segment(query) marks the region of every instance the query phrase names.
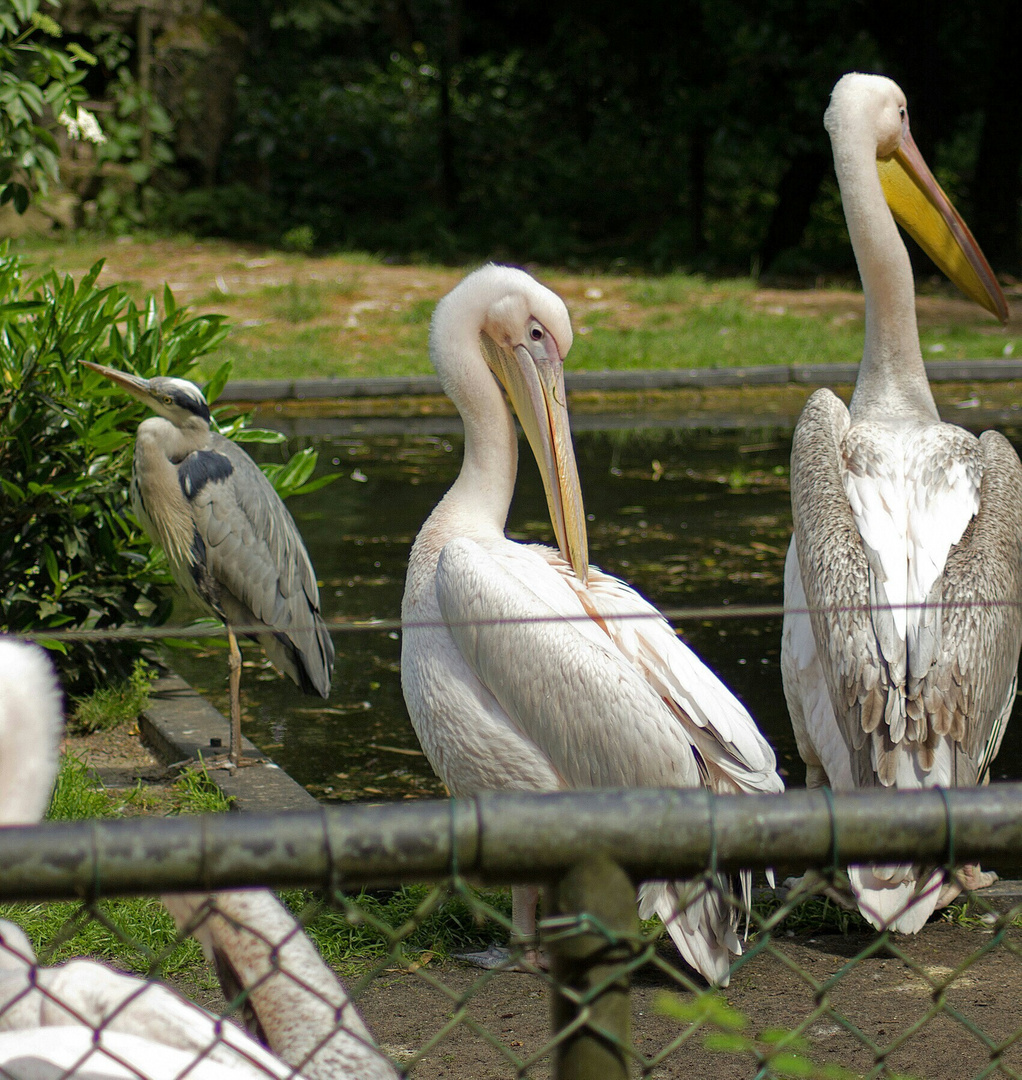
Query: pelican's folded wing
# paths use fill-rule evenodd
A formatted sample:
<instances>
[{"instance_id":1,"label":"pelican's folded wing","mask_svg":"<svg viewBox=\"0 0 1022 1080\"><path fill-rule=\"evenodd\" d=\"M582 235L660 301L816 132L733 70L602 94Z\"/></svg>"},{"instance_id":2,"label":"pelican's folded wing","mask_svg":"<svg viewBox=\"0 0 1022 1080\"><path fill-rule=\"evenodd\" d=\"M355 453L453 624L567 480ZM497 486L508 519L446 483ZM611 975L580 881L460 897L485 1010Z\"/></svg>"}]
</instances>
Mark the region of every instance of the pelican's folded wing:
<instances>
[{"instance_id":1,"label":"pelican's folded wing","mask_svg":"<svg viewBox=\"0 0 1022 1080\"><path fill-rule=\"evenodd\" d=\"M990 763L997 752L1015 699L1018 660L1022 641L1022 465L1010 443L998 432L987 431L979 438L983 466L979 512L949 556L943 584L944 632L940 654L923 683L922 698L940 733L948 732L961 747L955 756L955 786L984 782Z\"/></svg>"},{"instance_id":2,"label":"pelican's folded wing","mask_svg":"<svg viewBox=\"0 0 1022 1080\"><path fill-rule=\"evenodd\" d=\"M793 526L802 581L814 635L838 725L849 748L852 775L857 786L872 786L878 782L873 764L871 736L883 718L887 694L880 667L884 664L870 615L870 569L864 545L855 524L842 478L840 444L850 424L847 408L831 391L822 388L811 396L799 418L793 438L791 476Z\"/></svg>"},{"instance_id":3,"label":"pelican's folded wing","mask_svg":"<svg viewBox=\"0 0 1022 1080\"><path fill-rule=\"evenodd\" d=\"M493 553L474 541L462 538L445 545L437 567L436 590L441 611L464 658L520 731L542 750L570 787L662 786L693 787L701 783L691 740L657 692L590 617L559 573L533 548L505 545Z\"/></svg>"},{"instance_id":4,"label":"pelican's folded wing","mask_svg":"<svg viewBox=\"0 0 1022 1080\"><path fill-rule=\"evenodd\" d=\"M718 792L781 792L784 786L777 772L774 752L743 705L710 668L676 635L672 627L653 605L623 581L590 566L588 585L583 585L564 563L558 559L560 573L586 610L609 637L622 656L634 667L670 708L701 755L711 788Z\"/></svg>"}]
</instances>

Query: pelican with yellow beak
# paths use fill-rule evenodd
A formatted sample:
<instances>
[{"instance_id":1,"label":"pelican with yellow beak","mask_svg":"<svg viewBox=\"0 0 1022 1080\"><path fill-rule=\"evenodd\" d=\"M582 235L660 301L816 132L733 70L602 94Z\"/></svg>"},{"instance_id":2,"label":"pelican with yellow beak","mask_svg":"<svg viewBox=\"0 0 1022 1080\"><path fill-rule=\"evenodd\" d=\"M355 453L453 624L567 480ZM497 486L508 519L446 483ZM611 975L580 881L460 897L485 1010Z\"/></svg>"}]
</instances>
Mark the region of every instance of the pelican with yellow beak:
<instances>
[{"instance_id":1,"label":"pelican with yellow beak","mask_svg":"<svg viewBox=\"0 0 1022 1080\"><path fill-rule=\"evenodd\" d=\"M782 668L784 688L809 785L835 788L967 786L986 783L1014 703L1022 624L1022 468L1012 445L996 431L978 437L940 419L928 383L919 343L911 262L896 225L900 224L964 293L1005 323L1008 313L1005 298L972 235L928 169L910 134L905 94L887 77L854 73L837 82L825 115L847 224L865 295L865 340L862 360L849 408L826 388L812 394L796 425L790 464L794 532L786 563ZM859 909L874 925L913 933L960 888L989 885L993 878L970 866L946 883L941 872L909 866L860 866L848 871Z\"/></svg>"},{"instance_id":2,"label":"pelican with yellow beak","mask_svg":"<svg viewBox=\"0 0 1022 1080\"><path fill-rule=\"evenodd\" d=\"M430 763L456 797L494 789L532 791L614 787L707 787L723 793L781 791L773 752L742 705L676 636L664 618L628 585L588 565L586 526L565 402L563 362L573 339L568 313L561 299L521 270L491 264L466 277L436 308L430 332L431 360L465 424L464 462L457 480L425 522L411 550L403 606L402 686L413 725ZM684 957L711 982L727 985L730 951L741 952L736 914L716 887L652 881L640 890L640 915L660 914ZM517 433L501 387L510 399L540 466L559 549L510 541L503 533L517 475ZM528 942L535 936L536 891L522 887L513 892L513 922L517 935Z\"/></svg>"}]
</instances>

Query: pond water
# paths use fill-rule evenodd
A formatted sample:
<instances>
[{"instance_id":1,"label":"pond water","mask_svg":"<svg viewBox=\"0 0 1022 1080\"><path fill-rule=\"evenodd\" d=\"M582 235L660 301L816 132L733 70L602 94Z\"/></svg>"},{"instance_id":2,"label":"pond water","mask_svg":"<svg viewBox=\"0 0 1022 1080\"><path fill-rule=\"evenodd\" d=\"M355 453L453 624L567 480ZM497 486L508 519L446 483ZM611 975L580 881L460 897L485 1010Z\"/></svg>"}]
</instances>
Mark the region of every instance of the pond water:
<instances>
[{"instance_id":1,"label":"pond water","mask_svg":"<svg viewBox=\"0 0 1022 1080\"><path fill-rule=\"evenodd\" d=\"M576 421L576 449L588 517L591 561L630 582L663 609L781 603L784 558L791 527L788 481L790 430L783 427L729 428L637 427L628 418ZM463 442L457 418L430 417L417 421L336 421L314 439L322 468L342 477L322 491L290 502L323 585L322 606L327 620L398 619L408 550L421 523L457 476ZM400 638L394 629L336 634L337 657L330 700L307 697L268 666L257 646L246 646L242 691L245 734L320 799L345 801L442 795L444 791L418 748L401 696L399 673ZM744 702L776 750L787 784L800 787L805 781L782 694L779 666L780 618L722 618L679 622L683 638ZM553 543L541 481L528 445L522 442L519 479L507 529L513 538ZM226 647L169 650L172 665L226 714ZM994 765L994 779L1022 778L1017 718Z\"/></svg>"}]
</instances>

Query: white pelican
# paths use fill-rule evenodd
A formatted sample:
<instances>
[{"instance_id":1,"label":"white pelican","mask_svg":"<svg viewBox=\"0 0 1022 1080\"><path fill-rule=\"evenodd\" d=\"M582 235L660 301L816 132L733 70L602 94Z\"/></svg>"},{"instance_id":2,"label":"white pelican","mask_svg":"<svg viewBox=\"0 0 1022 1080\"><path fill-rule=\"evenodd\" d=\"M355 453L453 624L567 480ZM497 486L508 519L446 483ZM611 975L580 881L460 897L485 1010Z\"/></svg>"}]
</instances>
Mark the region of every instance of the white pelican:
<instances>
[{"instance_id":1,"label":"white pelican","mask_svg":"<svg viewBox=\"0 0 1022 1080\"><path fill-rule=\"evenodd\" d=\"M215 1017L166 985L121 973L89 959L75 959L56 966L40 967L28 937L15 923L0 919L0 1071L5 1076L30 1078L57 1075L93 1080L129 1076L139 1080L164 1080L186 1075L197 1080L255 1080L259 1078L306 1080L396 1080L396 1071L378 1049L343 987L296 922L267 890L248 890L207 896L166 896L163 901L173 916L215 954L221 971L229 967L238 982L231 997L245 988L273 1053L232 1023ZM59 741L63 725L60 690L53 668L41 649L0 637L0 826L36 823L44 814L57 771Z\"/></svg>"},{"instance_id":2,"label":"white pelican","mask_svg":"<svg viewBox=\"0 0 1022 1080\"><path fill-rule=\"evenodd\" d=\"M219 1020L165 986L121 973L91 960L78 959L53 967L39 967L29 940L17 924L0 919L0 1071L13 1076L50 1075L52 1071L32 1072L29 1066L76 1067L68 1076L157 1078L183 1075L190 1064L197 1066L196 1079L293 1077L294 1072L234 1025ZM0 637L0 827L38 823L47 808L58 766L59 742L63 728L62 697L54 669L42 649L10 639Z\"/></svg>"},{"instance_id":3,"label":"white pelican","mask_svg":"<svg viewBox=\"0 0 1022 1080\"><path fill-rule=\"evenodd\" d=\"M291 1069L278 1064L274 1072L258 1063L224 1064L188 1051L123 1032L104 1030L98 1039L89 1027L65 1025L0 1031L0 1075L6 1080L185 1080L302 1080Z\"/></svg>"},{"instance_id":4,"label":"white pelican","mask_svg":"<svg viewBox=\"0 0 1022 1080\"><path fill-rule=\"evenodd\" d=\"M260 889L166 896L162 899L182 932L191 933L198 939L209 961L214 964L228 1001L245 991L261 1036L281 1061L299 1071L303 1080L396 1080L398 1074L389 1060L381 1053L344 988L298 923L270 892Z\"/></svg>"},{"instance_id":5,"label":"white pelican","mask_svg":"<svg viewBox=\"0 0 1022 1080\"><path fill-rule=\"evenodd\" d=\"M58 767L59 746L63 728L62 694L53 666L41 648L10 638L0 637L0 826L36 823L41 820L48 807Z\"/></svg>"},{"instance_id":6,"label":"white pelican","mask_svg":"<svg viewBox=\"0 0 1022 1080\"><path fill-rule=\"evenodd\" d=\"M82 1035L68 1031L75 1028L86 1036L85 1047L95 1038L97 1053L88 1065L98 1070L120 1060L130 1061L146 1080L162 1075L166 1060L176 1061L180 1069L203 1062L218 1066L229 1076L291 1078L295 1071L231 1022L218 1019L165 985L118 972L89 959L74 959L56 966L40 967L28 939L16 924L0 919L0 1065L10 1067L3 1055L6 1040L20 1055L31 1043L27 1035L16 1040L12 1032L36 1032L36 1054L60 1053L57 1062L64 1064L82 1050Z\"/></svg>"},{"instance_id":7,"label":"white pelican","mask_svg":"<svg viewBox=\"0 0 1022 1080\"><path fill-rule=\"evenodd\" d=\"M1022 629L1022 466L1006 438L990 430L977 439L958 426L941 423L927 380L919 344L910 260L895 223L896 219L965 293L1003 321L1008 317L1005 299L974 239L932 176L909 133L906 99L897 85L880 75L848 74L836 84L823 121L830 135L848 229L863 285L866 311L864 354L849 409L826 388L813 393L796 426L790 467L794 531L785 570L785 607L815 612L785 616L782 645L784 687L809 787L828 784L837 791L875 786L920 787L985 783L1013 704ZM850 880L861 911L875 925L916 933L941 899L941 874L904 866L851 867ZM969 888L991 883L991 878L968 866L960 875Z\"/></svg>"},{"instance_id":8,"label":"white pelican","mask_svg":"<svg viewBox=\"0 0 1022 1080\"><path fill-rule=\"evenodd\" d=\"M424 524L411 550L403 606L402 686L413 725L432 766L456 797L494 789L537 791L606 787L709 787L718 792L781 791L773 752L739 702L678 638L655 609L626 584L588 565L585 523L565 403L563 360L573 340L568 313L561 299L520 270L490 264L467 277L438 304L431 326L429 355L465 426L464 462L456 482ZM728 948L740 953L734 915L715 890L703 891L679 916L676 885L660 881L642 886L640 913L659 913L686 960L711 981L726 986L729 968ZM503 534L517 472L517 434L500 386L507 391L541 467L559 550L511 542ZM534 937L536 891L519 889L513 891L515 931L526 940Z\"/></svg>"}]
</instances>

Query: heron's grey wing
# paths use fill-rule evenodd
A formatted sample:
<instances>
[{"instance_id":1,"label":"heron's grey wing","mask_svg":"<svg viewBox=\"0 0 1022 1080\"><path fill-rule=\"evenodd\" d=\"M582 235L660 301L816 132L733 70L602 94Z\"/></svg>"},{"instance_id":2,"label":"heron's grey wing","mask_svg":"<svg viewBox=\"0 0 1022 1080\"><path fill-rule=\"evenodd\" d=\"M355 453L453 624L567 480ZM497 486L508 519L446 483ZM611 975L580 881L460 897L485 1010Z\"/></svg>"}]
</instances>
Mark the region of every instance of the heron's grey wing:
<instances>
[{"instance_id":1,"label":"heron's grey wing","mask_svg":"<svg viewBox=\"0 0 1022 1080\"><path fill-rule=\"evenodd\" d=\"M842 481L842 440L850 424L847 407L831 392L821 388L810 397L795 427L791 461L791 489L793 524L800 570L814 636L837 720L849 750L853 776L858 786L873 786L877 781L871 760L871 736L883 718L886 695L880 681L882 660L869 614L869 569L866 551L859 535Z\"/></svg>"},{"instance_id":2,"label":"heron's grey wing","mask_svg":"<svg viewBox=\"0 0 1022 1080\"><path fill-rule=\"evenodd\" d=\"M266 632L254 632L273 663L288 674L305 691L328 696L334 651L330 636L319 614L319 596L315 573L296 524L269 481L247 453L230 440L214 434L209 449L190 454L177 466L181 488L189 503L206 571L218 583L220 607L232 625L266 627Z\"/></svg>"},{"instance_id":3,"label":"heron's grey wing","mask_svg":"<svg viewBox=\"0 0 1022 1080\"><path fill-rule=\"evenodd\" d=\"M1022 463L1009 442L998 432L986 431L979 439L982 469L979 510L960 541L949 553L943 583L943 647L923 683L923 699L938 734L948 733L960 745L954 761L956 786L982 782L999 747L1015 697L1018 661L1022 639Z\"/></svg>"}]
</instances>

